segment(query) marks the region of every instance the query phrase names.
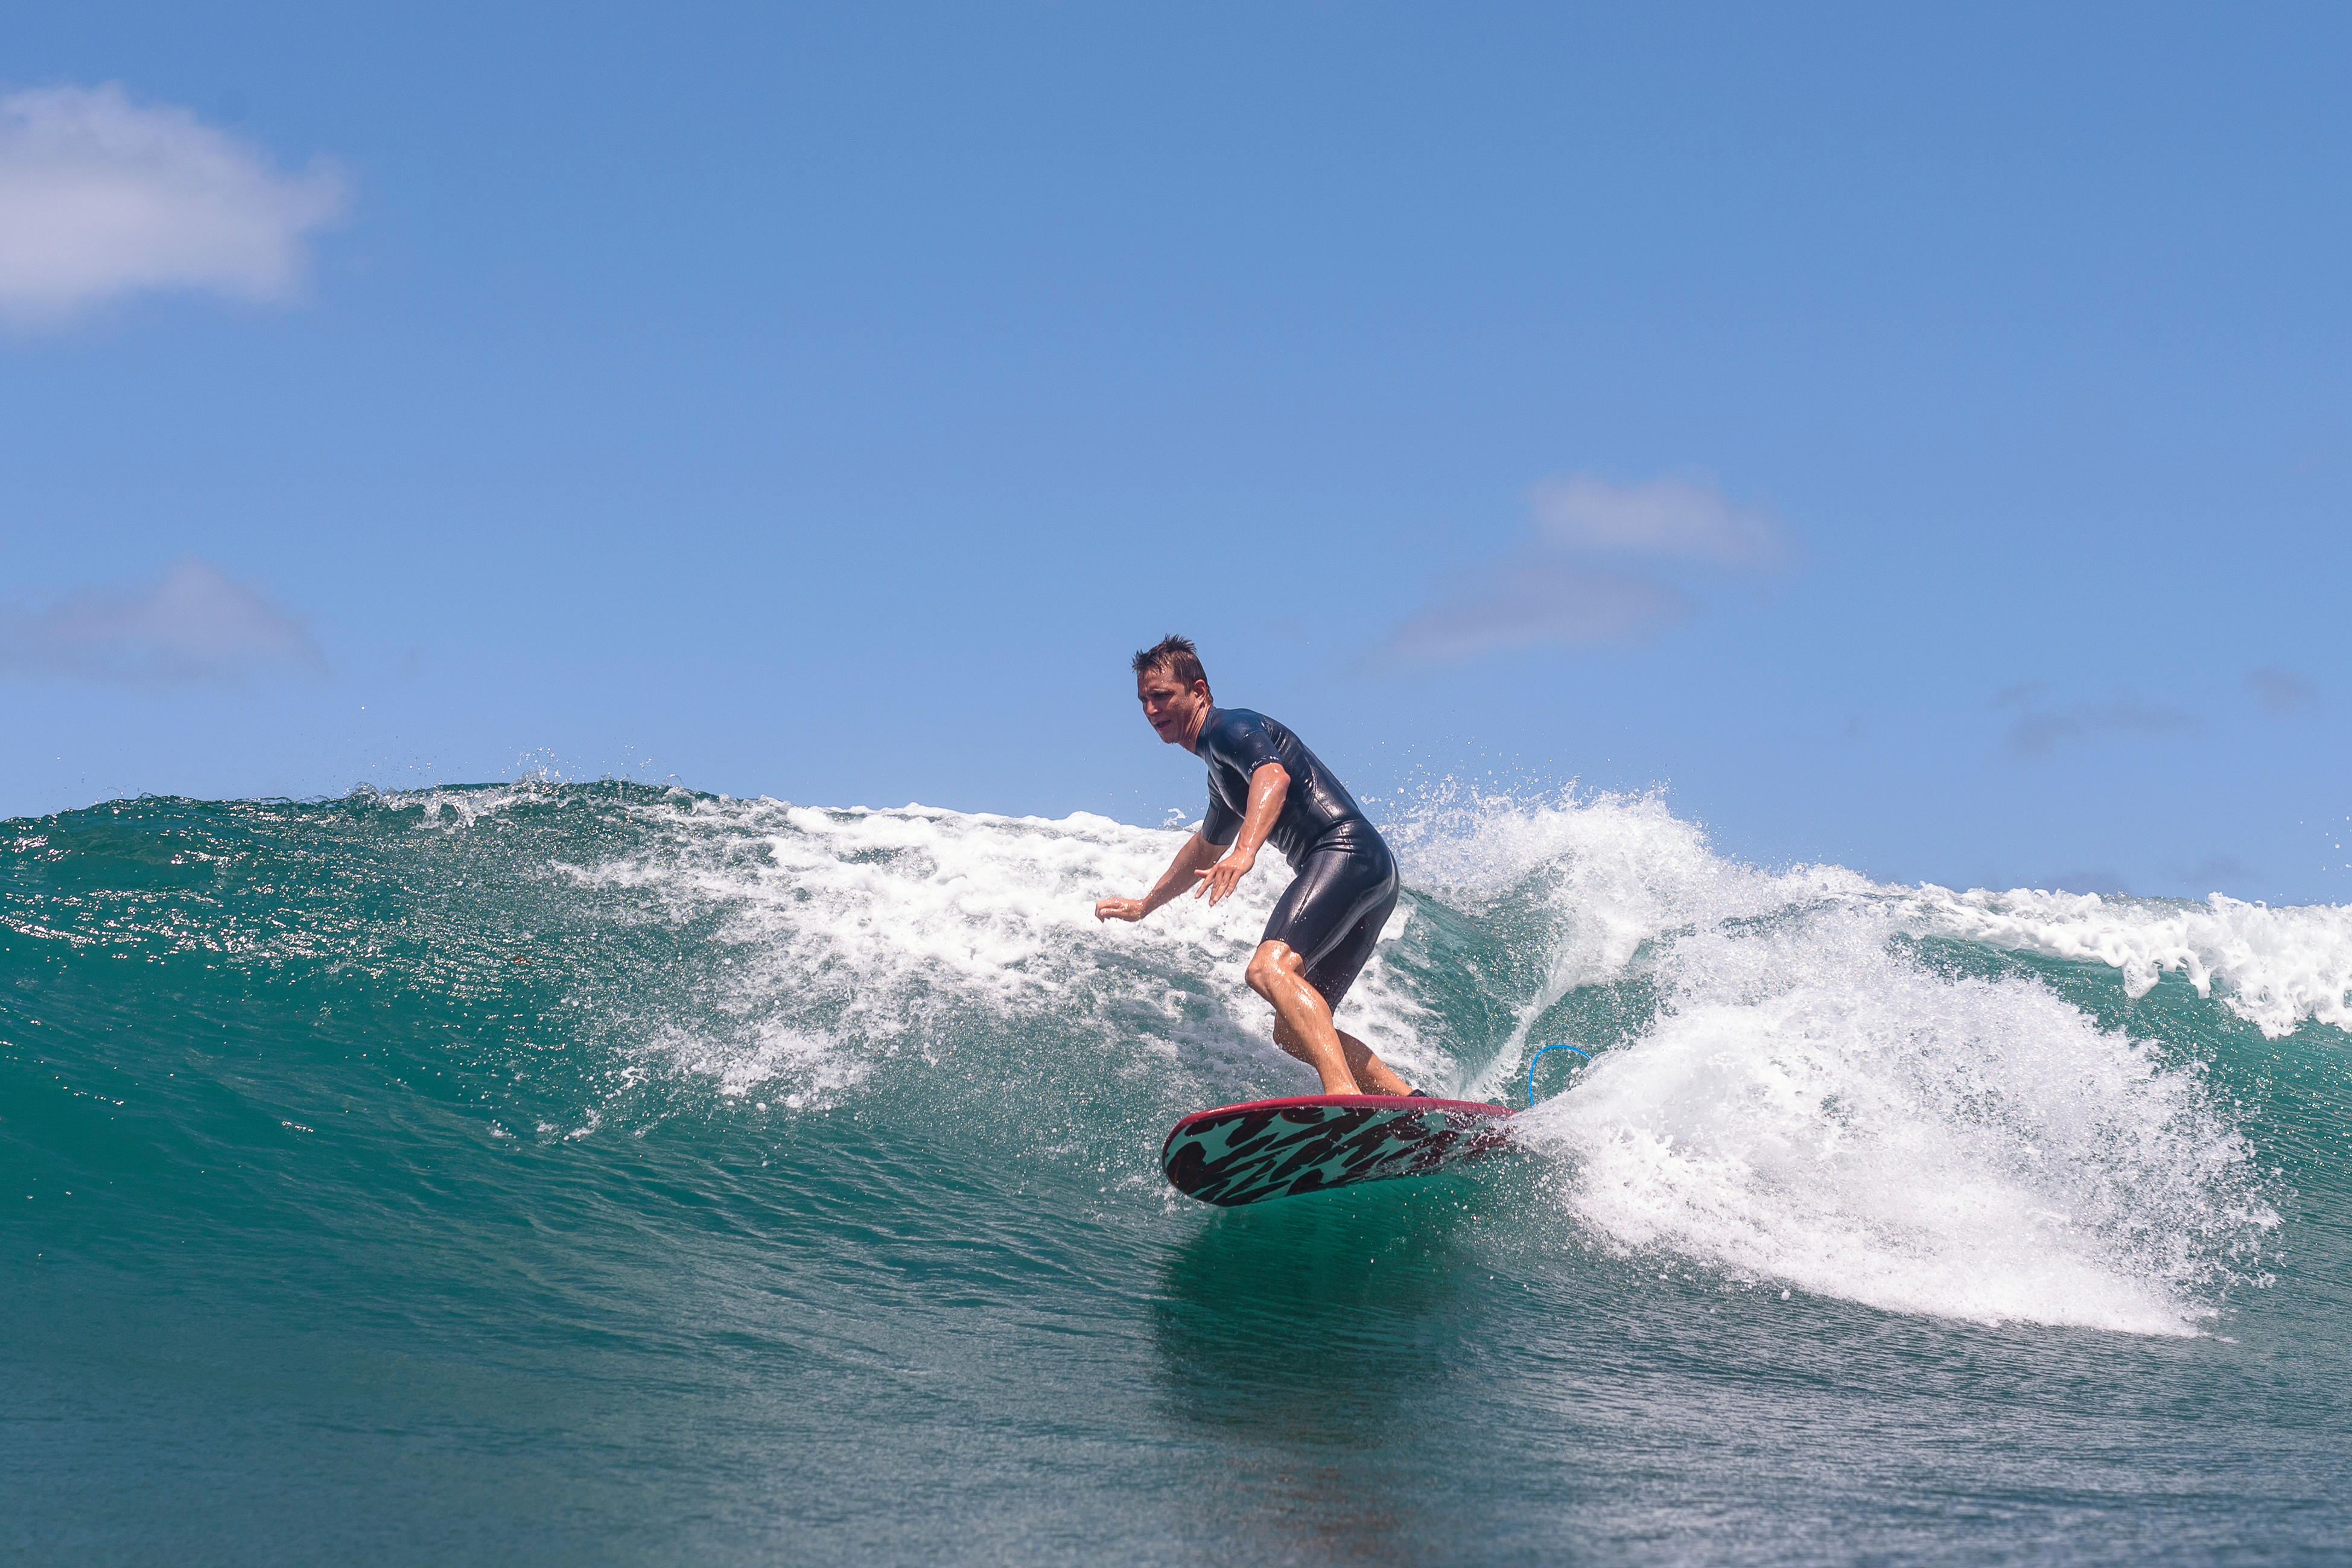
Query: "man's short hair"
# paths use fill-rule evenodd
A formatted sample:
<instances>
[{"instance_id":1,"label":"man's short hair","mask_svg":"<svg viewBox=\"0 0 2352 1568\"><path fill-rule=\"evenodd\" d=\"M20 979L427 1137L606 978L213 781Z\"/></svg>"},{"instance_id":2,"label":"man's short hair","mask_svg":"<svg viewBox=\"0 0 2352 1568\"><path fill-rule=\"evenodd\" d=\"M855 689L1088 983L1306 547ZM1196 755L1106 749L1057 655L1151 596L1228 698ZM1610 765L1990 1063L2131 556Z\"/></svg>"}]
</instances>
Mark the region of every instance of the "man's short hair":
<instances>
[{"instance_id":1,"label":"man's short hair","mask_svg":"<svg viewBox=\"0 0 2352 1568\"><path fill-rule=\"evenodd\" d=\"M1171 633L1154 645L1135 653L1132 662L1133 673L1139 677L1154 670L1165 670L1185 685L1207 679L1192 639Z\"/></svg>"}]
</instances>

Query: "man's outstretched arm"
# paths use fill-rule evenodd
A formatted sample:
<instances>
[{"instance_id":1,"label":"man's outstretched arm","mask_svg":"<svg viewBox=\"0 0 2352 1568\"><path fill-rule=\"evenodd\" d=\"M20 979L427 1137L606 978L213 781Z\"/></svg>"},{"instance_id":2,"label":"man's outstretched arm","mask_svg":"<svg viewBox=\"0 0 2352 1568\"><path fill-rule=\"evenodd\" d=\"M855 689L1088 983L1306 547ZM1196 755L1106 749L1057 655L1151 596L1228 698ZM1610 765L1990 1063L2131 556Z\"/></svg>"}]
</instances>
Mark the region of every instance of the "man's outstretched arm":
<instances>
[{"instance_id":1,"label":"man's outstretched arm","mask_svg":"<svg viewBox=\"0 0 2352 1568\"><path fill-rule=\"evenodd\" d=\"M1290 775L1281 764L1270 761L1259 765L1251 775L1248 804L1244 818L1231 849L1213 866L1194 872L1202 880L1198 892L1206 893L1212 906L1232 894L1240 879L1253 869L1257 850L1265 843L1279 817L1290 783Z\"/></svg>"},{"instance_id":2,"label":"man's outstretched arm","mask_svg":"<svg viewBox=\"0 0 2352 1568\"><path fill-rule=\"evenodd\" d=\"M1138 921L1194 884L1197 873L1217 862L1221 848L1207 843L1201 832L1195 831L1180 850L1169 868L1147 895L1140 899L1110 898L1098 901L1094 911L1100 921L1115 919Z\"/></svg>"}]
</instances>

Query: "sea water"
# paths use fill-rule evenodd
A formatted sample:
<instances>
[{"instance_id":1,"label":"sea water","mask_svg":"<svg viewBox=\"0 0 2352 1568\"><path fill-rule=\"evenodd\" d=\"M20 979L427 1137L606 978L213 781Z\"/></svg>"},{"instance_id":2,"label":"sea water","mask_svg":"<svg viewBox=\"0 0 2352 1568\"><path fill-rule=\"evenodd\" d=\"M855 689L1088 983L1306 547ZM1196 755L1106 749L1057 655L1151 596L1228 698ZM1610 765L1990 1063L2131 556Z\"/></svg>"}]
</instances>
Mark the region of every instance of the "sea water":
<instances>
[{"instance_id":1,"label":"sea water","mask_svg":"<svg viewBox=\"0 0 2352 1568\"><path fill-rule=\"evenodd\" d=\"M1182 831L907 810L834 810L605 781L237 803L143 798L0 827L0 1411L6 1458L0 1542L17 1561L154 1563L2343 1563L2352 1559L2352 910L1888 886L1838 868L1743 865L1655 798L1436 799L1387 821L1407 891L1341 1019L1433 1093L1522 1102L1535 1050L1565 1039L1593 1056L1544 1055L1517 1153L1467 1171L1219 1212L1175 1197L1156 1170L1165 1128L1192 1109L1313 1089L1240 975L1283 874L1271 861L1222 908L1182 900L1140 925L1096 924L1092 901L1149 885Z\"/></svg>"}]
</instances>

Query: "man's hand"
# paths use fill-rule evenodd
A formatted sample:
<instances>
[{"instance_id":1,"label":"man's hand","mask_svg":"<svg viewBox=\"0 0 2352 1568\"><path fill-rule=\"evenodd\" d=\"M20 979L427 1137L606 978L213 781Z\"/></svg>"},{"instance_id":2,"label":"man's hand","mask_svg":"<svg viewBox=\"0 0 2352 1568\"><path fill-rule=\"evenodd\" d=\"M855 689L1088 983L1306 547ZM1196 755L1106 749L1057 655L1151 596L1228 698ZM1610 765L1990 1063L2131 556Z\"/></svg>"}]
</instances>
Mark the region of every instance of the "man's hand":
<instances>
[{"instance_id":1,"label":"man's hand","mask_svg":"<svg viewBox=\"0 0 2352 1568\"><path fill-rule=\"evenodd\" d=\"M1197 831L1189 836L1154 887L1142 899L1108 898L1097 901L1094 910L1098 922L1119 920L1132 923L1143 920L1155 909L1180 895L1188 883L1186 879L1212 862L1220 854L1220 848L1207 844Z\"/></svg>"},{"instance_id":2,"label":"man's hand","mask_svg":"<svg viewBox=\"0 0 2352 1568\"><path fill-rule=\"evenodd\" d=\"M1212 907L1233 893L1240 879L1255 868L1255 851L1244 852L1238 848L1211 867L1194 873L1202 880L1195 894L1196 898L1206 893Z\"/></svg>"}]
</instances>

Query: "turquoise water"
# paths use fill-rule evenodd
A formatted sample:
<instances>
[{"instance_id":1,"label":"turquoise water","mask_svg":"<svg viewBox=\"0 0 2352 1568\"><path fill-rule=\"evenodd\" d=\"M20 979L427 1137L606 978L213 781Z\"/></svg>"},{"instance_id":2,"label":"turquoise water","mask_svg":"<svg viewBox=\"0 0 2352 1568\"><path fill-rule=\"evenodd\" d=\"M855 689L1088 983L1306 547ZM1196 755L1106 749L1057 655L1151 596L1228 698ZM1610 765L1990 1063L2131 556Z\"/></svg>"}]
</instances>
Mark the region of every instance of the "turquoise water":
<instances>
[{"instance_id":1,"label":"turquoise water","mask_svg":"<svg viewBox=\"0 0 2352 1568\"><path fill-rule=\"evenodd\" d=\"M1574 1038L1599 1060L1546 1056L1522 1154L1454 1175L1217 1212L1172 1197L1155 1174L1160 1135L1186 1110L1309 1086L1270 1046L1238 967L1282 878L1261 874L1234 906L1175 906L1141 928L1096 926L1091 900L1146 884L1175 839L1108 821L830 810L612 784L513 786L302 803L142 800L0 825L0 1276L7 1481L0 1547L26 1561L152 1563L2343 1563L2352 1554L2351 911L1885 887L1841 869L1744 867L1654 800L1437 803L1391 822L1411 891L1347 1016L1422 1084L1502 1099L1539 1043Z\"/></svg>"}]
</instances>

